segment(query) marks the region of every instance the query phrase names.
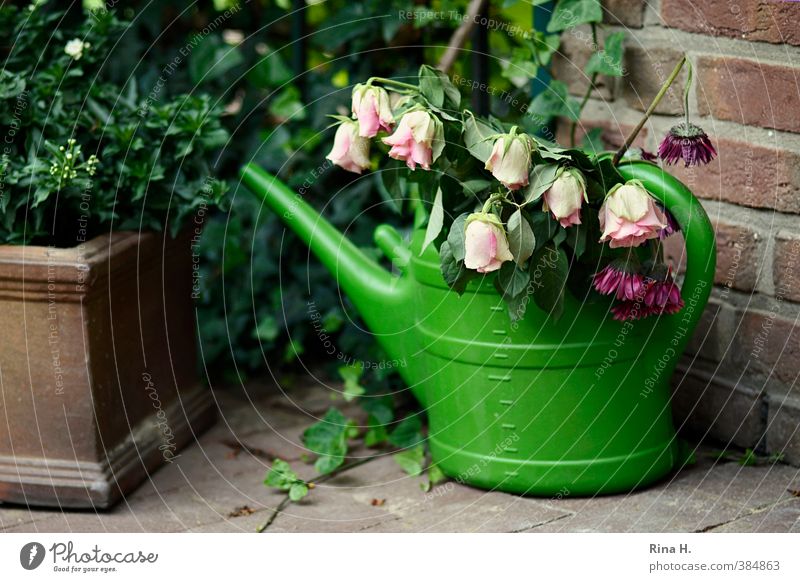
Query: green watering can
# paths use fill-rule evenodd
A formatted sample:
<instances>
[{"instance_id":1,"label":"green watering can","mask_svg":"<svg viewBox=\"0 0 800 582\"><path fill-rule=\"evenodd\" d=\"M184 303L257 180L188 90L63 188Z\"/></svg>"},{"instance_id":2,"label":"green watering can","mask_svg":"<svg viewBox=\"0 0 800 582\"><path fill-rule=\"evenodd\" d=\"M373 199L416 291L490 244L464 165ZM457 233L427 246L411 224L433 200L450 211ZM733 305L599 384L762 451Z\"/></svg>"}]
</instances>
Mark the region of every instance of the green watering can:
<instances>
[{"instance_id":1,"label":"green watering can","mask_svg":"<svg viewBox=\"0 0 800 582\"><path fill-rule=\"evenodd\" d=\"M612 320L607 301L582 302L567 292L563 315L557 322L531 302L523 319L512 324L506 307L488 275L471 283L462 297L449 290L440 273L438 253L431 246L420 255L424 233L416 231L409 247L394 228L382 224L375 230L375 242L389 259L405 267L401 275L394 275L364 254L296 194L276 178L252 164L241 169L243 183L263 200L311 249L336 278L390 358L409 364L397 370L428 413L430 448L433 460L450 478L482 488L545 496L590 495L627 491L650 483L668 473L677 461L677 443L670 412L670 378L706 304L713 282L716 254L713 228L699 202L684 185L654 164L629 161L618 166L624 179L637 179L666 206L680 226L686 241L687 265L682 291L685 307L678 314L622 323Z\"/></svg>"}]
</instances>

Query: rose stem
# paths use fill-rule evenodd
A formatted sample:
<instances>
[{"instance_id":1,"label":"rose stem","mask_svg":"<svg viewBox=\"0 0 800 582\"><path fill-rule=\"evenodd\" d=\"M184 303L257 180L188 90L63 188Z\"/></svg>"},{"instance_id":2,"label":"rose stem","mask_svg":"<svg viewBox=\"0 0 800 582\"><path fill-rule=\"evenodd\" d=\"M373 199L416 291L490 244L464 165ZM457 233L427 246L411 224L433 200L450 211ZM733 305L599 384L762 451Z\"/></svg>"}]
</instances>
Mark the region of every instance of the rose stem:
<instances>
[{"instance_id":1,"label":"rose stem","mask_svg":"<svg viewBox=\"0 0 800 582\"><path fill-rule=\"evenodd\" d=\"M622 157L628 149L635 139L664 96L671 85L677 77L686 62L686 58L684 55L677 64L656 95L640 121L628 136L623 144L615 154L613 158L613 164L617 165Z\"/></svg>"}]
</instances>

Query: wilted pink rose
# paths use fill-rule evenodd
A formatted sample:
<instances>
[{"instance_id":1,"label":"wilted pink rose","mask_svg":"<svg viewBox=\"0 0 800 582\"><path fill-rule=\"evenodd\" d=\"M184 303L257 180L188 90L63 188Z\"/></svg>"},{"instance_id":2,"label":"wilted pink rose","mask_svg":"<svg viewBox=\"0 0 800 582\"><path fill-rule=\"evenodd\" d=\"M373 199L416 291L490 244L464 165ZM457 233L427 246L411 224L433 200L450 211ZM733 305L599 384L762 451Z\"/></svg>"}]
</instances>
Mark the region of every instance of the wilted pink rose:
<instances>
[{"instance_id":1,"label":"wilted pink rose","mask_svg":"<svg viewBox=\"0 0 800 582\"><path fill-rule=\"evenodd\" d=\"M484 213L476 213L468 216L465 232L465 258L464 263L467 268L476 270L481 273L488 273L499 269L503 262L513 259L505 232L499 219L493 215Z\"/></svg>"},{"instance_id":2,"label":"wilted pink rose","mask_svg":"<svg viewBox=\"0 0 800 582\"><path fill-rule=\"evenodd\" d=\"M332 150L326 157L330 161L346 170L359 174L370 167L369 152L370 143L369 139L359 136L358 123L347 119L341 123L337 129Z\"/></svg>"},{"instance_id":3,"label":"wilted pink rose","mask_svg":"<svg viewBox=\"0 0 800 582\"><path fill-rule=\"evenodd\" d=\"M437 159L444 145L442 123L435 116L424 110L414 110L403 115L398 126L393 135L382 139L383 143L392 146L388 156L398 160L405 161L410 170L414 170L418 164L428 171L430 168L430 164Z\"/></svg>"},{"instance_id":4,"label":"wilted pink rose","mask_svg":"<svg viewBox=\"0 0 800 582\"><path fill-rule=\"evenodd\" d=\"M572 168L560 169L555 181L543 195L543 208L545 212L550 211L563 227L581 224L580 213L582 202L586 200L586 190L584 177L579 170Z\"/></svg>"},{"instance_id":5,"label":"wilted pink rose","mask_svg":"<svg viewBox=\"0 0 800 582\"><path fill-rule=\"evenodd\" d=\"M384 88L359 84L353 88L351 106L353 115L359 120L359 136L364 137L373 137L382 129L390 133L394 124L394 118L392 114L389 95Z\"/></svg>"},{"instance_id":6,"label":"wilted pink rose","mask_svg":"<svg viewBox=\"0 0 800 582\"><path fill-rule=\"evenodd\" d=\"M485 169L490 170L495 178L512 191L528 185L531 160L531 153L534 147L534 143L530 137L524 134L504 134L495 141L490 155L485 165Z\"/></svg>"},{"instance_id":7,"label":"wilted pink rose","mask_svg":"<svg viewBox=\"0 0 800 582\"><path fill-rule=\"evenodd\" d=\"M639 180L631 180L623 184L619 184L610 190L599 212L599 221L602 232L601 242L610 240L610 248L625 247L635 247L650 239L657 238L661 230L667 226L667 219Z\"/></svg>"}]
</instances>

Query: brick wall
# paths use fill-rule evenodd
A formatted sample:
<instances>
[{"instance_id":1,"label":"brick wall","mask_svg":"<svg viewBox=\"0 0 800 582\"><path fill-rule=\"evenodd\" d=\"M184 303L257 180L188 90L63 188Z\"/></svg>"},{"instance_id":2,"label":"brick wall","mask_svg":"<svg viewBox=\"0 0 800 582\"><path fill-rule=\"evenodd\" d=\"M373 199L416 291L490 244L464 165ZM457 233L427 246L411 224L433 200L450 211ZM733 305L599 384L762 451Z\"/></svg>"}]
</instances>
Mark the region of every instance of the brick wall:
<instances>
[{"instance_id":1,"label":"brick wall","mask_svg":"<svg viewBox=\"0 0 800 582\"><path fill-rule=\"evenodd\" d=\"M720 157L704 169L680 169L675 172L701 199L718 233L717 285L701 325L674 380L676 420L682 430L702 437L770 453L783 452L787 461L800 465L800 223L800 3L750 0L605 0L607 32L627 30L624 79L602 79L583 113L582 131L601 126L608 146L615 146L635 123L684 51L693 65L697 81L690 98L693 119L707 131L717 147ZM563 53L556 63L557 74L567 81L572 93L582 96L588 79L580 70L587 57L586 34L566 34L563 40ZM640 143L652 152L682 109L683 78L678 80L644 131ZM669 251L678 258L680 240L673 240ZM568 134L560 127L562 140Z\"/></svg>"}]
</instances>

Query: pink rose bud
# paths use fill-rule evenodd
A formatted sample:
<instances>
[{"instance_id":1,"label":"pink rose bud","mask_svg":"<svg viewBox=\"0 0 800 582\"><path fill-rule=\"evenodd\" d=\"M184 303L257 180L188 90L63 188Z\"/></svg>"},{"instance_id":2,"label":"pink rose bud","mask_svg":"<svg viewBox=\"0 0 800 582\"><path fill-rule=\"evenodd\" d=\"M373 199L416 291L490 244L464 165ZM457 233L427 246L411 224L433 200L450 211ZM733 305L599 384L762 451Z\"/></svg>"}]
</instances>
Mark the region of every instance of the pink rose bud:
<instances>
[{"instance_id":1,"label":"pink rose bud","mask_svg":"<svg viewBox=\"0 0 800 582\"><path fill-rule=\"evenodd\" d=\"M533 140L525 134L504 134L495 141L490 156L486 162L485 169L491 171L494 177L512 191L528 185L531 160L531 154L535 147Z\"/></svg>"},{"instance_id":2,"label":"pink rose bud","mask_svg":"<svg viewBox=\"0 0 800 582\"><path fill-rule=\"evenodd\" d=\"M556 179L547 191L543 195L543 208L545 212L550 211L555 219L559 220L562 227L567 227L581 224L580 213L582 202L587 201L585 179L579 170L572 168L562 168L558 170Z\"/></svg>"},{"instance_id":3,"label":"pink rose bud","mask_svg":"<svg viewBox=\"0 0 800 582\"><path fill-rule=\"evenodd\" d=\"M389 95L384 88L358 84L352 90L352 115L359 120L359 136L364 137L375 137L380 129L390 132L394 124L394 118L392 114Z\"/></svg>"},{"instance_id":4,"label":"pink rose bud","mask_svg":"<svg viewBox=\"0 0 800 582\"><path fill-rule=\"evenodd\" d=\"M382 139L383 143L392 146L388 156L398 160L405 161L409 169L414 170L418 164L428 171L431 165L439 156L444 146L443 127L441 121L427 111L423 110L414 110L408 112L402 117L398 126L393 135Z\"/></svg>"},{"instance_id":5,"label":"pink rose bud","mask_svg":"<svg viewBox=\"0 0 800 582\"><path fill-rule=\"evenodd\" d=\"M473 213L467 218L465 233L465 258L464 263L467 268L476 270L480 273L488 273L499 269L503 262L513 259L505 232L501 222L495 215L486 213Z\"/></svg>"},{"instance_id":6,"label":"pink rose bud","mask_svg":"<svg viewBox=\"0 0 800 582\"><path fill-rule=\"evenodd\" d=\"M631 180L623 184L618 184L609 191L599 213L599 221L602 232L601 242L610 240L610 248L638 246L649 239L657 238L661 230L667 226L667 219L639 180Z\"/></svg>"},{"instance_id":7,"label":"pink rose bud","mask_svg":"<svg viewBox=\"0 0 800 582\"><path fill-rule=\"evenodd\" d=\"M369 139L360 136L357 121L346 120L339 125L335 135L333 148L326 158L335 164L350 172L361 174L364 169L369 169L370 165L369 154L370 143Z\"/></svg>"}]
</instances>

